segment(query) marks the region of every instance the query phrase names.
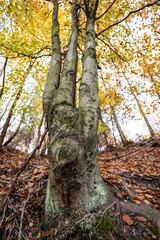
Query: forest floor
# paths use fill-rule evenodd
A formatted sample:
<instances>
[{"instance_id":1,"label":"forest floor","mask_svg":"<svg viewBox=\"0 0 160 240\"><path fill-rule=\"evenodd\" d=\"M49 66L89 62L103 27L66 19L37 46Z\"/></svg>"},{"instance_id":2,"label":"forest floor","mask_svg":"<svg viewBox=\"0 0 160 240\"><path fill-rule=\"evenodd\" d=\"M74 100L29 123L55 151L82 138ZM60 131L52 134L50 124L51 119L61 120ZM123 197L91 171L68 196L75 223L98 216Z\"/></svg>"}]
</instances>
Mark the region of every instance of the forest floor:
<instances>
[{"instance_id":1,"label":"forest floor","mask_svg":"<svg viewBox=\"0 0 160 240\"><path fill-rule=\"evenodd\" d=\"M55 237L51 238L51 230L47 231L43 230L41 226L43 221L43 211L45 191L48 174L48 158L36 159L31 159L19 176L15 185L14 179L17 173L24 163L27 158L27 155L19 151L8 148L5 148L3 153L0 154L0 162L1 166L0 171L0 203L1 207L0 224L0 240L16 240L25 239L29 240L44 239L58 239L59 231L58 229L52 229L52 233ZM99 164L104 181L109 185L111 190L117 198L119 200L125 202L133 202L137 205L145 204L152 207L154 209L160 210L160 142L156 141L146 140L141 142L133 144L128 147L105 151L103 153L99 153ZM121 238L116 238L116 235L110 230L110 235L106 235L103 239L113 240L116 239L124 239L128 240L133 239L142 240L159 239L159 232L147 218L141 215L141 211L139 214L133 212L123 213L123 211L117 211L117 200L114 205L113 203L107 210L116 223L120 227L121 233ZM65 235L63 239L68 239Z\"/></svg>"}]
</instances>

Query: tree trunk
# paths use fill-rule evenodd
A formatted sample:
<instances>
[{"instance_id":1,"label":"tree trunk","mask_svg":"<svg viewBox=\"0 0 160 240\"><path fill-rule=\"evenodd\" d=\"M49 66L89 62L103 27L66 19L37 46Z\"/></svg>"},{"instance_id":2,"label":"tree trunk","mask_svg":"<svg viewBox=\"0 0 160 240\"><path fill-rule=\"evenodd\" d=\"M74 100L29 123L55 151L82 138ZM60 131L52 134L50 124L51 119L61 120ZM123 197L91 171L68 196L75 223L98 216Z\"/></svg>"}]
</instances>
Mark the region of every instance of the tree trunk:
<instances>
[{"instance_id":1,"label":"tree trunk","mask_svg":"<svg viewBox=\"0 0 160 240\"><path fill-rule=\"evenodd\" d=\"M25 113L24 111L21 119L14 133L9 137L7 141L4 141L6 142L2 145L4 146L8 146L8 144L12 142L12 140L16 137L18 133L24 118Z\"/></svg>"},{"instance_id":2,"label":"tree trunk","mask_svg":"<svg viewBox=\"0 0 160 240\"><path fill-rule=\"evenodd\" d=\"M0 90L0 99L1 99L4 91L5 83L6 70L8 59L8 57L6 57L3 68L3 73L2 86Z\"/></svg>"},{"instance_id":3,"label":"tree trunk","mask_svg":"<svg viewBox=\"0 0 160 240\"><path fill-rule=\"evenodd\" d=\"M9 126L10 121L12 117L14 108L15 108L16 104L20 97L22 90L22 86L18 91L16 96L13 102L9 111L6 119L1 132L0 139L0 151L2 151L2 145L7 132L7 130Z\"/></svg>"},{"instance_id":4,"label":"tree trunk","mask_svg":"<svg viewBox=\"0 0 160 240\"><path fill-rule=\"evenodd\" d=\"M148 118L147 118L143 109L137 97L133 91L132 94L137 103L139 110L147 126L151 137L155 137L155 134L149 122Z\"/></svg>"},{"instance_id":5,"label":"tree trunk","mask_svg":"<svg viewBox=\"0 0 160 240\"><path fill-rule=\"evenodd\" d=\"M153 84L154 87L155 85L155 81L152 75L149 67L146 61L144 56L145 56L141 51L138 46L134 38L131 30L128 24L126 23L127 26L131 35L132 35L132 38L138 51L138 52L141 56L143 60L145 67L147 68L148 74L150 78L150 80ZM159 99L160 99L160 92L156 90L156 87L155 89L156 91L155 92Z\"/></svg>"},{"instance_id":6,"label":"tree trunk","mask_svg":"<svg viewBox=\"0 0 160 240\"><path fill-rule=\"evenodd\" d=\"M39 143L41 136L41 129L43 124L44 118L44 113L42 116L39 124L38 127L37 137L35 146L37 146L38 142ZM40 148L38 148L35 153L35 156L34 156L37 160L39 158L40 154Z\"/></svg>"},{"instance_id":7,"label":"tree trunk","mask_svg":"<svg viewBox=\"0 0 160 240\"><path fill-rule=\"evenodd\" d=\"M129 143L126 138L118 121L118 119L116 113L114 109L115 108L111 106L112 114L114 122L119 133L122 143L124 147L128 145Z\"/></svg>"},{"instance_id":8,"label":"tree trunk","mask_svg":"<svg viewBox=\"0 0 160 240\"><path fill-rule=\"evenodd\" d=\"M13 113L13 111L17 103L20 98L22 92L26 77L28 76L29 72L33 65L33 64L32 60L27 71L25 75L22 83L20 87L12 104L9 110L7 117L3 126L2 129L0 137L0 151L2 151L2 147L4 139L6 135L8 127L9 127L10 121L12 117Z\"/></svg>"},{"instance_id":9,"label":"tree trunk","mask_svg":"<svg viewBox=\"0 0 160 240\"><path fill-rule=\"evenodd\" d=\"M44 93L43 105L47 123L49 130L49 151L50 167L48 183L46 192L45 211L46 222L49 226L53 226L55 222L55 217L70 218L84 214L100 207L107 202L107 192L105 186L101 177L96 157L96 143L97 127L99 118L98 107L97 65L95 47L95 41L94 20L96 8L92 12L92 17L89 13L88 8L86 5L87 16L86 31L85 48L84 52L82 80L79 93L80 98L79 103L79 110L75 106L75 90L77 67L78 22L78 7L75 0L72 3L72 31L68 51L66 55L61 75L61 81L57 90L55 86L59 81L61 65L56 69L52 63L60 63L59 59L61 59L60 52L60 44L58 32L58 22L57 18L58 14L58 2L54 0L53 23L53 55ZM51 71L55 78L51 77ZM47 86L51 86L52 80L52 89ZM57 29L56 34L54 29Z\"/></svg>"}]
</instances>

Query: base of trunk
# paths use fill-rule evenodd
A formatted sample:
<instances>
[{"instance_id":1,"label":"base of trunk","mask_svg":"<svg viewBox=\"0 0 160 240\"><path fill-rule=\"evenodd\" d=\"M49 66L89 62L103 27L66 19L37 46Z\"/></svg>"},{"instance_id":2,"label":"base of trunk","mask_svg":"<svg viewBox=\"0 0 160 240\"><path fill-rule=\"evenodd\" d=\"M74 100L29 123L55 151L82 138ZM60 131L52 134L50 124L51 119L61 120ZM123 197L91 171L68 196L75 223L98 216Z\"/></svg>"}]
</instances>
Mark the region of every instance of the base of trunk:
<instances>
[{"instance_id":1,"label":"base of trunk","mask_svg":"<svg viewBox=\"0 0 160 240\"><path fill-rule=\"evenodd\" d=\"M79 158L72 162L63 163L63 165L59 165L54 168L55 169L50 171L46 193L45 208L45 223L51 227L54 227L60 219L64 223L71 220L71 219L79 217L92 212L96 211L107 204L108 198L108 194L106 186L102 179L99 169L97 161L95 156L92 156L92 159L83 161Z\"/></svg>"}]
</instances>

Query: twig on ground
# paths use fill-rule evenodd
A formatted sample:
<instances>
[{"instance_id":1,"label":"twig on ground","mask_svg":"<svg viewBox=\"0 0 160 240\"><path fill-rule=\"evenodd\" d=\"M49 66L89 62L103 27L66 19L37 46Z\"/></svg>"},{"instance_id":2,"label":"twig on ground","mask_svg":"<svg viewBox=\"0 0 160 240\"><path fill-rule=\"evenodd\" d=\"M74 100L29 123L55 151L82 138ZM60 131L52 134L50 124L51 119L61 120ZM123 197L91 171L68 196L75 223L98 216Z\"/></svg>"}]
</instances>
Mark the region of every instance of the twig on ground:
<instances>
[{"instance_id":1,"label":"twig on ground","mask_svg":"<svg viewBox=\"0 0 160 240\"><path fill-rule=\"evenodd\" d=\"M2 225L5 217L6 209L7 205L6 204L3 210L2 221L1 219L0 225L0 229Z\"/></svg>"},{"instance_id":2,"label":"twig on ground","mask_svg":"<svg viewBox=\"0 0 160 240\"><path fill-rule=\"evenodd\" d=\"M30 196L30 193L29 193L27 198L24 202L24 204L22 210L20 222L20 226L18 236L18 240L21 240L22 230L23 219L25 208Z\"/></svg>"},{"instance_id":3,"label":"twig on ground","mask_svg":"<svg viewBox=\"0 0 160 240\"><path fill-rule=\"evenodd\" d=\"M10 240L10 237L15 226L15 219L11 229L10 230L9 234L7 238L7 240Z\"/></svg>"},{"instance_id":4,"label":"twig on ground","mask_svg":"<svg viewBox=\"0 0 160 240\"><path fill-rule=\"evenodd\" d=\"M21 167L17 173L15 177L11 182L10 184L10 188L7 194L1 207L0 212L2 211L8 200L9 195L11 194L15 187L17 183L17 180L20 175L25 169L27 165L33 156L37 149L39 149L44 139L44 138L48 131L48 129L46 129L39 142L28 157L26 159L24 163Z\"/></svg>"}]
</instances>

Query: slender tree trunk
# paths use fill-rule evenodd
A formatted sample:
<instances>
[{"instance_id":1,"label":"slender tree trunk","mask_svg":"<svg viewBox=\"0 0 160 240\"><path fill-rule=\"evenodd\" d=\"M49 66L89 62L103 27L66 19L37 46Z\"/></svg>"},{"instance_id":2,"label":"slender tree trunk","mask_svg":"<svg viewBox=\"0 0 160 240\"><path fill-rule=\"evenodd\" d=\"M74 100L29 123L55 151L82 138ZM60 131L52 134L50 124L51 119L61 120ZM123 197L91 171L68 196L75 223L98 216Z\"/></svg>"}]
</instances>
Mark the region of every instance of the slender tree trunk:
<instances>
[{"instance_id":1,"label":"slender tree trunk","mask_svg":"<svg viewBox=\"0 0 160 240\"><path fill-rule=\"evenodd\" d=\"M147 117L146 116L146 115L138 99L135 93L133 91L132 94L134 98L137 103L137 105L142 116L146 124L149 131L151 137L155 137L155 135L154 131L151 126Z\"/></svg>"},{"instance_id":2,"label":"slender tree trunk","mask_svg":"<svg viewBox=\"0 0 160 240\"><path fill-rule=\"evenodd\" d=\"M152 82L153 86L155 86L155 81L152 74L151 73L150 69L145 59L144 55L140 50L132 34L132 32L128 24L127 23L128 30L129 28L130 33L132 36L134 42L139 54L140 54L143 59L144 64L146 68L151 82ZM159 92L156 90L155 92L159 99L160 99L160 92Z\"/></svg>"},{"instance_id":3,"label":"slender tree trunk","mask_svg":"<svg viewBox=\"0 0 160 240\"><path fill-rule=\"evenodd\" d=\"M40 154L38 154L42 157L45 157L47 153L48 137L48 135L46 135L43 142L42 141L42 145L40 149Z\"/></svg>"},{"instance_id":4,"label":"slender tree trunk","mask_svg":"<svg viewBox=\"0 0 160 240\"><path fill-rule=\"evenodd\" d=\"M13 102L9 111L6 119L1 132L0 139L0 152L2 149L2 145L7 132L7 130L9 126L10 121L12 117L14 108L15 108L16 104L20 97L23 87L21 85L21 87L18 91L16 96Z\"/></svg>"},{"instance_id":5,"label":"slender tree trunk","mask_svg":"<svg viewBox=\"0 0 160 240\"><path fill-rule=\"evenodd\" d=\"M11 97L7 104L6 105L6 106L1 116L0 117L0 122L2 120L7 111L8 107L10 104L12 100L12 97Z\"/></svg>"},{"instance_id":6,"label":"slender tree trunk","mask_svg":"<svg viewBox=\"0 0 160 240\"><path fill-rule=\"evenodd\" d=\"M4 139L6 135L8 127L9 127L10 121L12 117L13 113L13 111L17 103L20 98L22 91L23 91L23 87L25 82L26 77L27 77L29 72L33 65L33 62L31 62L27 71L24 77L24 79L20 87L12 104L10 109L9 110L7 117L3 126L2 129L0 137L0 151L2 151L2 147Z\"/></svg>"},{"instance_id":7,"label":"slender tree trunk","mask_svg":"<svg viewBox=\"0 0 160 240\"><path fill-rule=\"evenodd\" d=\"M2 86L0 89L0 98L1 100L4 90L5 84L6 70L8 59L8 57L6 57L5 62L3 68L3 73Z\"/></svg>"},{"instance_id":8,"label":"slender tree trunk","mask_svg":"<svg viewBox=\"0 0 160 240\"><path fill-rule=\"evenodd\" d=\"M59 82L58 78L61 67L55 68L52 63L53 58L57 58L53 62L60 64L60 44L57 30L55 35L53 34L53 45L57 44L55 48L53 47L53 55L44 93L44 97L43 101L45 114L49 130L49 149L50 169L47 189L46 193L45 208L46 223L51 226L56 222L55 217L73 218L88 212L106 203L108 195L100 174L96 157L96 143L97 127L99 118L98 107L97 62L96 63L94 20L95 12L92 17L88 14L87 18L85 46L83 62L83 71L79 94L80 96L79 109L75 109L75 88L77 68L77 55L78 33L78 22L77 15L78 7L75 0L72 0L72 31L68 51L66 55L61 75L61 81L57 90L55 86L55 82ZM57 17L58 15L58 2L54 0L53 23L53 33L55 28L57 29L58 23ZM52 79L52 90L47 87ZM51 70L53 75L56 78L52 78L50 74ZM54 53L56 51L57 57Z\"/></svg>"},{"instance_id":9,"label":"slender tree trunk","mask_svg":"<svg viewBox=\"0 0 160 240\"><path fill-rule=\"evenodd\" d=\"M40 121L38 128L38 132L35 147L37 145L41 137L41 130L44 119L44 114L43 114ZM40 152L40 148L38 148L35 153L35 158L39 158Z\"/></svg>"},{"instance_id":10,"label":"slender tree trunk","mask_svg":"<svg viewBox=\"0 0 160 240\"><path fill-rule=\"evenodd\" d=\"M6 142L2 145L4 146L8 146L8 144L12 142L12 141L17 135L19 131L21 125L23 121L22 118L17 127L17 128L13 134L9 137L7 141L4 141Z\"/></svg>"},{"instance_id":11,"label":"slender tree trunk","mask_svg":"<svg viewBox=\"0 0 160 240\"><path fill-rule=\"evenodd\" d=\"M132 85L131 85L129 80L126 75L124 71L122 70L123 75L128 84L130 88L130 91L136 102L140 113L142 116L146 124L149 131L151 137L155 137L155 135L154 131L149 122L148 118L147 118L145 113L136 95L132 89ZM113 63L116 69L117 69L117 67L113 60L112 61Z\"/></svg>"},{"instance_id":12,"label":"slender tree trunk","mask_svg":"<svg viewBox=\"0 0 160 240\"><path fill-rule=\"evenodd\" d=\"M114 122L119 133L122 143L124 147L128 145L129 143L126 138L120 125L115 111L113 106L111 106L112 114Z\"/></svg>"}]
</instances>

